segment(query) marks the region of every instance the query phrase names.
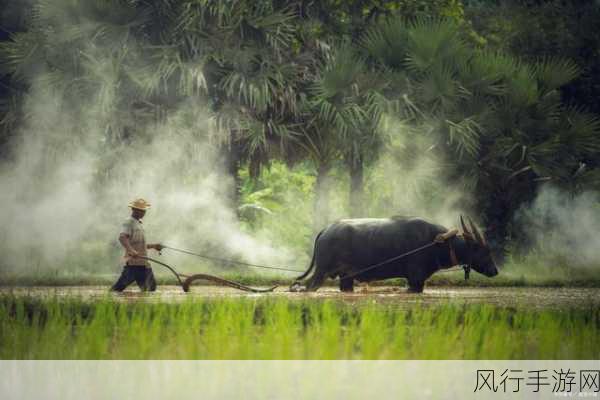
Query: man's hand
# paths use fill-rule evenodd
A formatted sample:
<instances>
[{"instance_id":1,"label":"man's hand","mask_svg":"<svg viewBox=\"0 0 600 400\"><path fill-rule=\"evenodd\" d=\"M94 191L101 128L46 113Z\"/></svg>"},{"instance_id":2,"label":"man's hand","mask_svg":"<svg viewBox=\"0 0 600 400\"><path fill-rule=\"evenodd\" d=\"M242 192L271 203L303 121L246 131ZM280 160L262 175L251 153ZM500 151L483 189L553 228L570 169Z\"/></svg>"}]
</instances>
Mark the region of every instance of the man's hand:
<instances>
[{"instance_id":1,"label":"man's hand","mask_svg":"<svg viewBox=\"0 0 600 400\"><path fill-rule=\"evenodd\" d=\"M134 258L138 256L139 254L135 249L131 248L129 249L128 249L127 253L130 258Z\"/></svg>"},{"instance_id":2,"label":"man's hand","mask_svg":"<svg viewBox=\"0 0 600 400\"><path fill-rule=\"evenodd\" d=\"M134 258L138 256L139 254L131 245L129 240L129 236L127 234L121 233L119 236L119 241L126 251L126 255L130 258Z\"/></svg>"},{"instance_id":3,"label":"man's hand","mask_svg":"<svg viewBox=\"0 0 600 400\"><path fill-rule=\"evenodd\" d=\"M151 248L156 250L160 252L161 251L165 248L165 246L161 244L157 243L158 244L152 244L148 245L148 248Z\"/></svg>"}]
</instances>

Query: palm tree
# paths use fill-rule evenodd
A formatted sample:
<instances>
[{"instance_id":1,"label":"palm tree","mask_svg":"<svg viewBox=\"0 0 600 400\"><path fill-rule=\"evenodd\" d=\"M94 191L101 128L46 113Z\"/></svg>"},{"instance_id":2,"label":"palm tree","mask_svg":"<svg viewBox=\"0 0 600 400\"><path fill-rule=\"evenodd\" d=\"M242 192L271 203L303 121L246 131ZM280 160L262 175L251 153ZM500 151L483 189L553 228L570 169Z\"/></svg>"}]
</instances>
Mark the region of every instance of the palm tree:
<instances>
[{"instance_id":1,"label":"palm tree","mask_svg":"<svg viewBox=\"0 0 600 400\"><path fill-rule=\"evenodd\" d=\"M316 173L316 178L314 186L313 230L315 234L323 228L328 222L330 218L330 206L329 202L330 194L330 183L328 179L329 174L339 156L339 150L334 133L333 127L324 123L315 118L304 127L302 136L296 142L295 151L307 157L315 167Z\"/></svg>"},{"instance_id":2,"label":"palm tree","mask_svg":"<svg viewBox=\"0 0 600 400\"><path fill-rule=\"evenodd\" d=\"M574 79L579 72L573 62L562 60L545 60L534 65L524 63L511 56L477 49L464 40L456 24L447 20L417 20L410 22L394 18L368 31L362 43L375 68L380 71L392 71L410 82L396 97L399 107L397 115L403 120L414 124L427 123L434 128L429 131L437 138L438 157L449 167L444 178L454 181L462 181L471 194L462 206L470 207L482 215L484 221L496 228L492 236L502 245L506 238L513 213L525 202L531 200L541 182L549 180L560 182L573 176L585 160L598 152L600 143L597 137L600 127L598 119L561 103L558 88Z\"/></svg>"},{"instance_id":3,"label":"palm tree","mask_svg":"<svg viewBox=\"0 0 600 400\"><path fill-rule=\"evenodd\" d=\"M349 173L350 181L349 203L351 216L363 216L364 176L364 167L376 160L383 142L383 137L378 129L383 111L386 105L385 98L380 95L380 91L384 89L385 80L368 73L366 62L350 42L334 45L335 50L325 58L324 64L312 90L312 103L318 119L332 128L342 158Z\"/></svg>"},{"instance_id":4,"label":"palm tree","mask_svg":"<svg viewBox=\"0 0 600 400\"><path fill-rule=\"evenodd\" d=\"M137 60L132 55L139 50L136 41L131 39L146 21L145 15L130 2L101 0L68 2L39 0L33 7L28 31L16 33L0 47L3 71L11 76L11 81L22 85L24 94L29 85L33 84L53 92L66 108L79 109L79 98L95 98L98 108L94 110L97 120L103 120L103 130L109 139L121 136L126 125L131 123L130 105L139 100L142 94L131 79L130 72ZM115 113L120 114L120 118L114 118ZM21 96L16 103L24 101ZM74 21L65 21L71 17Z\"/></svg>"},{"instance_id":5,"label":"palm tree","mask_svg":"<svg viewBox=\"0 0 600 400\"><path fill-rule=\"evenodd\" d=\"M133 134L144 134L139 128L150 122L160 121L191 98L206 99L216 117L218 128L208 140L221 149L225 167L236 184L231 196L233 203L237 203L239 179L238 170L242 162L249 162L254 176L269 159L283 147L285 142L298 134L296 130L299 98L296 90L299 71L297 57L293 57L294 24L295 14L290 8L273 1L260 2L242 1L227 2L209 1L148 2L119 0L57 1L38 0L29 31L15 35L0 48L5 61L2 68L16 80L21 78L25 83L42 75L44 86L60 91L60 96L71 108L78 109L77 99L96 97L95 121L101 121L109 143L117 146ZM5 112L3 120L7 126L15 112ZM30 69L32 65L44 68L44 73Z\"/></svg>"},{"instance_id":6,"label":"palm tree","mask_svg":"<svg viewBox=\"0 0 600 400\"><path fill-rule=\"evenodd\" d=\"M569 60L547 59L532 65L514 63L502 74L506 93L491 105L493 110L483 124L488 139L482 143L482 155L479 160L487 174L479 180L480 192L486 193L486 198L480 202L481 212L498 227L496 234L499 241L506 236L516 234L519 230L510 231L511 220L514 212L524 203L532 201L541 184L549 182L573 193L589 178L593 178L596 173L586 167L587 162L600 152L600 120L595 116L561 102L559 88L575 79L579 73L577 66ZM507 210L501 215L499 210ZM484 54L488 60L493 58Z\"/></svg>"},{"instance_id":7,"label":"palm tree","mask_svg":"<svg viewBox=\"0 0 600 400\"><path fill-rule=\"evenodd\" d=\"M181 44L187 48L183 53L205 54L204 69L208 86L208 95L212 101L221 133L220 138L226 167L236 183L232 197L235 204L239 195L239 180L238 169L242 163L249 162L252 177L256 177L264 164L297 134L294 119L299 114L297 89L298 75L297 61L293 56L292 41L294 40L296 15L293 10L274 1L253 2L247 1L224 2L218 1L196 2L184 1L177 8L179 24L172 42Z\"/></svg>"}]
</instances>

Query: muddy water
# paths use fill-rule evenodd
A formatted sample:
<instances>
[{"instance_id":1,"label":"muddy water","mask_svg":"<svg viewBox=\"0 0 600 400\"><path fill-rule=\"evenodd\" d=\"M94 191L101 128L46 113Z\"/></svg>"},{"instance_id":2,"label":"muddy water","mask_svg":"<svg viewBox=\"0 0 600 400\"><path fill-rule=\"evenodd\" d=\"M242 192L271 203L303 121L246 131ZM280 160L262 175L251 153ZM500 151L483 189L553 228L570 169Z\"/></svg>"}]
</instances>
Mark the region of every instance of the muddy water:
<instances>
[{"instance_id":1,"label":"muddy water","mask_svg":"<svg viewBox=\"0 0 600 400\"><path fill-rule=\"evenodd\" d=\"M506 287L491 288L487 287L428 287L422 294L407 293L405 288L386 286L359 288L353 293L342 293L335 287L325 287L314 293L291 293L285 288L279 288L271 293L249 293L226 287L214 286L192 286L190 293L184 293L179 286L160 286L155 293L142 293L136 288L130 288L120 294L109 293L106 286L68 286L66 287L0 287L0 294L10 293L20 296L26 295L43 298L54 297L66 298L75 297L91 300L109 297L118 301L135 302L174 302L183 301L190 298L195 299L241 298L254 299L263 298L316 299L332 299L344 302L362 304L376 303L389 304L405 307L453 302L458 303L479 304L484 303L502 306L536 308L585 307L600 307L600 288L562 288Z\"/></svg>"}]
</instances>

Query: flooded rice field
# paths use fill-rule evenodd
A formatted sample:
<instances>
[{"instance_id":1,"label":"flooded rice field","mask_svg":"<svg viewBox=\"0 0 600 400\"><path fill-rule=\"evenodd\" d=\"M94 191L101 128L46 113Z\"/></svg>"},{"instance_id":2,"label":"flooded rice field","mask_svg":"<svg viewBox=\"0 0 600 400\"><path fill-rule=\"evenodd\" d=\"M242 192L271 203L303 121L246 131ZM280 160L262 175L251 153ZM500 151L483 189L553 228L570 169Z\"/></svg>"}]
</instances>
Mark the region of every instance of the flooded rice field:
<instances>
[{"instance_id":1,"label":"flooded rice field","mask_svg":"<svg viewBox=\"0 0 600 400\"><path fill-rule=\"evenodd\" d=\"M189 293L184 293L179 286L160 286L156 292L144 293L135 288L130 288L122 293L110 293L106 286L69 286L47 287L43 286L23 287L0 287L0 294L9 294L45 298L53 297L64 298L74 297L86 300L104 299L108 296L118 301L131 302L180 302L188 299L259 298L282 298L304 300L316 300L329 299L342 302L362 304L375 303L396 305L400 307L447 303L486 304L510 307L547 308L576 307L600 307L600 288L528 287L459 287L437 286L428 288L421 294L408 293L405 288L393 286L376 286L359 288L353 293L342 293L335 287L324 287L313 293L305 293L289 292L287 287L281 287L270 293L249 293L227 287L201 285L192 287Z\"/></svg>"}]
</instances>

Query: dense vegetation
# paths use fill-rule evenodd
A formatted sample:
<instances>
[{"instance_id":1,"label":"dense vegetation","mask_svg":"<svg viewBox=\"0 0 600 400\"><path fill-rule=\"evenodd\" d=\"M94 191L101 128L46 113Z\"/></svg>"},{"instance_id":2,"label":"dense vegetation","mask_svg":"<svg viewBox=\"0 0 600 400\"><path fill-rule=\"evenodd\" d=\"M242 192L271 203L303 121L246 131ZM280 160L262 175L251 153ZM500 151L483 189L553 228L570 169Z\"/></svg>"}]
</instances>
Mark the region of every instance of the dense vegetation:
<instances>
[{"instance_id":1,"label":"dense vegetation","mask_svg":"<svg viewBox=\"0 0 600 400\"><path fill-rule=\"evenodd\" d=\"M462 195L454 199L457 207L474 214L499 250L522 232L515 222L515 211L534 199L539 188L548 181L572 194L598 189L600 138L598 64L599 36L592 26L600 12L598 2L520 1L401 0L388 2L351 0L310 2L187 0L152 2L133 0L37 1L31 3L3 1L0 65L2 92L0 100L1 157L11 159L10 144L21 140L19 127L28 122L30 101L42 90L51 95L54 102L80 120L65 133L73 140L59 143L45 155L54 157L67 147L84 144L93 130L94 152L105 155L95 175L99 188L129 149L161 133L148 128L167 121L175 115L192 121L199 110L210 115L215 126L184 140L209 143L219 155L220 166L234 181L228 199L252 229L258 229L256 213L267 212L313 193L314 210L301 203L297 213L287 213L286 229L272 222L273 234L306 249L311 232L337 215L330 210L342 203L345 216L383 215L395 177L374 167L390 159L404 174L420 173L413 179L423 184L423 160L433 163L435 180L425 188L422 196L433 209L447 193L441 181L462 188ZM36 129L47 129L57 121L37 121ZM334 186L346 195L340 199L331 193ZM312 230L306 223L305 215L312 216ZM335 186L327 183L331 176L339 179Z\"/></svg>"}]
</instances>

